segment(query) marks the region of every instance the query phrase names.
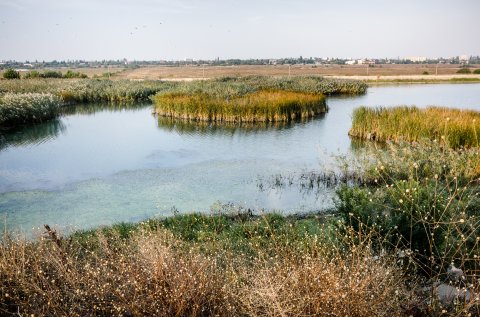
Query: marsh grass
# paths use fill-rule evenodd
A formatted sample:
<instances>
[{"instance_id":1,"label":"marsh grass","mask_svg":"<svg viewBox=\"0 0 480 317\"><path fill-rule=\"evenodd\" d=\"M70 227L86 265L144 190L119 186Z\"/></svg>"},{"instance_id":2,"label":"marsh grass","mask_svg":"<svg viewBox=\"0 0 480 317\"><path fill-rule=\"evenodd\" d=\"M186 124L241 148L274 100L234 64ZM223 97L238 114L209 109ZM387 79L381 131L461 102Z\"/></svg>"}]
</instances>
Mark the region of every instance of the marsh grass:
<instances>
[{"instance_id":1,"label":"marsh grass","mask_svg":"<svg viewBox=\"0 0 480 317\"><path fill-rule=\"evenodd\" d=\"M0 96L0 129L6 129L27 124L44 122L58 116L60 108L62 104L61 100L57 97L48 93L21 93L19 94L7 93Z\"/></svg>"},{"instance_id":2,"label":"marsh grass","mask_svg":"<svg viewBox=\"0 0 480 317\"><path fill-rule=\"evenodd\" d=\"M375 108L361 107L354 110L351 130L349 131L349 135L356 137L378 141L391 141L398 142L402 141L413 142L421 141L425 139L436 140L452 148L469 147L476 147L480 146L480 113L472 110L460 110L447 108L431 107L425 109L403 106L405 107L383 108L384 107Z\"/></svg>"},{"instance_id":3,"label":"marsh grass","mask_svg":"<svg viewBox=\"0 0 480 317\"><path fill-rule=\"evenodd\" d=\"M304 119L313 117L327 111L324 95L284 91L257 91L240 96L225 99L208 95L203 93L191 95L176 93L171 93L156 95L153 99L156 106L155 110L158 115L182 119L221 122L288 122L297 119Z\"/></svg>"},{"instance_id":4,"label":"marsh grass","mask_svg":"<svg viewBox=\"0 0 480 317\"><path fill-rule=\"evenodd\" d=\"M115 81L104 79L39 79L0 81L0 93L50 93L58 97L65 103L108 102L125 102L148 101L150 96L159 91L169 88L176 84L167 82L153 81L131 81L127 80Z\"/></svg>"}]
</instances>

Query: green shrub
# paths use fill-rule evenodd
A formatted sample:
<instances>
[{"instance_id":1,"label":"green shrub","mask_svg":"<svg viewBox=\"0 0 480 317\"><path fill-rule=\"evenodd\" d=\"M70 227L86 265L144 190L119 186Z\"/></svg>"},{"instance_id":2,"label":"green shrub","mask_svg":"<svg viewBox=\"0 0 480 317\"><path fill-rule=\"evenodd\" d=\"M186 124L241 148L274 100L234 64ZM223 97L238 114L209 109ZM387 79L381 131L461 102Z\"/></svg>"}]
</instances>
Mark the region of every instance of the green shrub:
<instances>
[{"instance_id":1,"label":"green shrub","mask_svg":"<svg viewBox=\"0 0 480 317\"><path fill-rule=\"evenodd\" d=\"M17 71L11 68L9 68L3 73L3 77L6 79L20 79L20 73Z\"/></svg>"},{"instance_id":2,"label":"green shrub","mask_svg":"<svg viewBox=\"0 0 480 317\"><path fill-rule=\"evenodd\" d=\"M458 70L457 73L460 74L470 74L472 73L470 69L468 68L462 68Z\"/></svg>"},{"instance_id":3,"label":"green shrub","mask_svg":"<svg viewBox=\"0 0 480 317\"><path fill-rule=\"evenodd\" d=\"M26 73L24 77L26 79L30 79L37 78L41 77L42 74L39 72L35 70L33 70L31 71Z\"/></svg>"},{"instance_id":4,"label":"green shrub","mask_svg":"<svg viewBox=\"0 0 480 317\"><path fill-rule=\"evenodd\" d=\"M471 149L471 153L443 148L435 142L424 146L412 147L406 144L400 146L390 145L385 152L376 149L373 158L365 167L374 181L370 185L356 186L343 186L338 190L337 209L346 224L350 225L356 230L370 229L389 241L392 248L408 250L423 273L432 276L442 273L452 263L461 264L470 275L476 264L473 255L480 252L479 238L480 232L478 209L480 211L480 198L478 194L480 187L479 171L480 161L478 149ZM465 155L471 159L465 161Z\"/></svg>"},{"instance_id":5,"label":"green shrub","mask_svg":"<svg viewBox=\"0 0 480 317\"><path fill-rule=\"evenodd\" d=\"M89 77L85 74L78 72L76 72L69 70L62 76L65 78L86 78Z\"/></svg>"},{"instance_id":6,"label":"green shrub","mask_svg":"<svg viewBox=\"0 0 480 317\"><path fill-rule=\"evenodd\" d=\"M475 69L473 72L473 74L480 74L480 69Z\"/></svg>"},{"instance_id":7,"label":"green shrub","mask_svg":"<svg viewBox=\"0 0 480 317\"><path fill-rule=\"evenodd\" d=\"M45 78L62 78L63 76L61 72L59 71L48 70L40 74L40 77Z\"/></svg>"}]
</instances>

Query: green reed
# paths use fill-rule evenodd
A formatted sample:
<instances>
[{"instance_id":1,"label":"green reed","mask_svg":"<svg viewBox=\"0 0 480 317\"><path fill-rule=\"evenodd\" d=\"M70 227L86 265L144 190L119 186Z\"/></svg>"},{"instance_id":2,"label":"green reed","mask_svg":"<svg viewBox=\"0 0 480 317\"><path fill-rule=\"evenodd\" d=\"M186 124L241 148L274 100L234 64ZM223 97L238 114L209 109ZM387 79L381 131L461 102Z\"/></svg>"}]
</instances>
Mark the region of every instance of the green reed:
<instances>
[{"instance_id":1,"label":"green reed","mask_svg":"<svg viewBox=\"0 0 480 317\"><path fill-rule=\"evenodd\" d=\"M398 142L402 141L413 142L420 141L424 139L436 140L452 148L467 147L476 147L480 145L479 141L480 133L480 113L476 111L451 109L447 108L431 107L424 109L420 109L416 107L401 106L393 108L373 108L361 107L356 109L353 114L352 127L349 133L351 136L378 141L391 141Z\"/></svg>"}]
</instances>

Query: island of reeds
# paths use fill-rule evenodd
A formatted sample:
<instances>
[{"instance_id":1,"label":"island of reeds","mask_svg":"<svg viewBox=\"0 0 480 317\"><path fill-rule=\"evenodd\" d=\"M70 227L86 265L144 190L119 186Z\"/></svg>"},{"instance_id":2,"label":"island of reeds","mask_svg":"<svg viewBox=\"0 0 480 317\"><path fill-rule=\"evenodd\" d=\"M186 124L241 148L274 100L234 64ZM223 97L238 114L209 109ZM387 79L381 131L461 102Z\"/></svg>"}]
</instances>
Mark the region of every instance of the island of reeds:
<instances>
[{"instance_id":1,"label":"island of reeds","mask_svg":"<svg viewBox=\"0 0 480 317\"><path fill-rule=\"evenodd\" d=\"M73 104L99 102L126 103L149 101L152 96L157 94L153 99L156 103L156 112L162 115L200 120L233 121L260 121L265 122L276 121L280 122L311 117L327 110L323 95L342 94L364 94L367 87L365 83L359 81L328 79L320 77L303 77L279 78L260 76L253 76L237 78L221 78L205 81L196 81L185 83L158 81L138 81L76 78L53 78L34 75L21 79L0 80L0 129L10 129L51 119L58 116L63 108Z\"/></svg>"},{"instance_id":2,"label":"island of reeds","mask_svg":"<svg viewBox=\"0 0 480 317\"><path fill-rule=\"evenodd\" d=\"M324 95L341 94L360 94L366 92L366 85L362 82L342 80L333 80L320 77L296 77L290 78L282 77L278 78L257 76L234 78L222 78L213 80L184 83L156 94L152 99L155 104L155 113L161 116L200 121L225 122L286 122L298 119L306 119L327 111Z\"/></svg>"},{"instance_id":3,"label":"island of reeds","mask_svg":"<svg viewBox=\"0 0 480 317\"><path fill-rule=\"evenodd\" d=\"M306 93L283 91L257 91L241 96L228 98L221 98L212 96L205 93L199 93L192 95L177 93L166 93L154 96L154 100L156 105L156 114L163 116L182 119L219 122L286 122L297 119L303 119L313 117L327 110L324 95Z\"/></svg>"},{"instance_id":4,"label":"island of reeds","mask_svg":"<svg viewBox=\"0 0 480 317\"><path fill-rule=\"evenodd\" d=\"M436 107L430 107L425 109L421 109L416 107L401 106L399 107L387 108L381 107L375 108L361 107L356 109L353 114L352 127L349 133L351 136L383 142L388 141L401 142L399 141L416 142L425 139L436 140L452 148L467 147L478 147L480 144L480 112L469 110L464 110Z\"/></svg>"}]
</instances>

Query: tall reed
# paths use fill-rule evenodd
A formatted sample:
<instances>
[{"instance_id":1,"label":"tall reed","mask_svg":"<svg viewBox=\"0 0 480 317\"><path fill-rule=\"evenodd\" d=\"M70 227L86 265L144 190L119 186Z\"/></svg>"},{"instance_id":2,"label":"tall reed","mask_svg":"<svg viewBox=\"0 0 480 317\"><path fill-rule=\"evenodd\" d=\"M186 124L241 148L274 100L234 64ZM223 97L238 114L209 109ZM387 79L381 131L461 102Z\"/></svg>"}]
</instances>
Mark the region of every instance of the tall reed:
<instances>
[{"instance_id":1,"label":"tall reed","mask_svg":"<svg viewBox=\"0 0 480 317\"><path fill-rule=\"evenodd\" d=\"M177 84L158 81L131 81L127 80L115 81L104 79L55 79L34 79L22 80L0 81L0 93L10 92L13 93L50 93L60 98L63 102L68 103L103 102L122 102L145 101L149 100L149 97L157 92L170 88Z\"/></svg>"},{"instance_id":2,"label":"tall reed","mask_svg":"<svg viewBox=\"0 0 480 317\"><path fill-rule=\"evenodd\" d=\"M327 111L325 99L322 95L315 94L281 91L256 91L258 92L249 93L239 97L227 98L225 99L211 96L206 93L191 95L176 93L169 93L156 95L153 99L156 105L156 113L162 116L194 120L221 122L225 121L230 122L286 122L297 119L311 117Z\"/></svg>"},{"instance_id":3,"label":"tall reed","mask_svg":"<svg viewBox=\"0 0 480 317\"><path fill-rule=\"evenodd\" d=\"M476 147L480 146L480 113L476 111L435 107L431 107L424 109L413 107L401 106L403 107L386 108L382 107L376 108L361 107L356 109L353 114L352 127L349 133L351 136L379 141L392 141L397 142L401 141L414 142L424 139L436 140L452 148L467 147Z\"/></svg>"},{"instance_id":4,"label":"tall reed","mask_svg":"<svg viewBox=\"0 0 480 317\"><path fill-rule=\"evenodd\" d=\"M49 93L23 93L19 94L7 93L0 96L0 128L10 128L12 127L26 124L42 122L53 118L58 115L62 103L59 98Z\"/></svg>"}]
</instances>

